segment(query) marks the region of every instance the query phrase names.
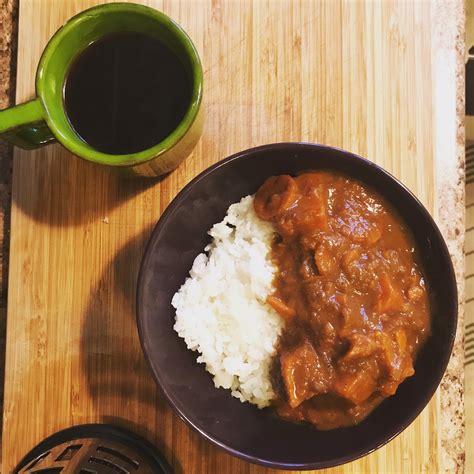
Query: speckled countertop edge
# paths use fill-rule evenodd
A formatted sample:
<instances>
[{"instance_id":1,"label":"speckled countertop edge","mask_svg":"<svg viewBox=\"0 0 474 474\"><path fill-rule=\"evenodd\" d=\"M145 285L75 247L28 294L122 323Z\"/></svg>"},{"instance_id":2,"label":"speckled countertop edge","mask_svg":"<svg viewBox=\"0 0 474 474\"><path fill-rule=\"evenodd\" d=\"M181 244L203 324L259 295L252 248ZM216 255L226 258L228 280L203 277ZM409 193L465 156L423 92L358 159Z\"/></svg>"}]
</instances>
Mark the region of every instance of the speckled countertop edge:
<instances>
[{"instance_id":1,"label":"speckled countertop edge","mask_svg":"<svg viewBox=\"0 0 474 474\"><path fill-rule=\"evenodd\" d=\"M436 136L435 156L437 173L436 182L437 213L435 217L445 238L452 257L458 284L459 317L457 334L452 356L441 384L439 400L441 417L439 421L440 443L440 471L445 472L465 472L465 452L464 379L464 300L465 274L464 269L465 199L464 191L465 171L465 144L464 121L465 93L464 79L465 23L465 6L462 0L451 1L436 0L432 13L432 39L434 43L432 63L435 80L434 89L435 113L433 126Z\"/></svg>"},{"instance_id":2,"label":"speckled countertop edge","mask_svg":"<svg viewBox=\"0 0 474 474\"><path fill-rule=\"evenodd\" d=\"M3 390L5 355L6 311L8 264L9 233L11 198L12 156L13 148L5 143L0 142L0 432L1 434L3 407ZM6 108L13 103L15 89L14 85L16 57L16 41L18 0L0 0L0 109ZM1 435L0 438L0 466L2 461L1 444Z\"/></svg>"}]
</instances>

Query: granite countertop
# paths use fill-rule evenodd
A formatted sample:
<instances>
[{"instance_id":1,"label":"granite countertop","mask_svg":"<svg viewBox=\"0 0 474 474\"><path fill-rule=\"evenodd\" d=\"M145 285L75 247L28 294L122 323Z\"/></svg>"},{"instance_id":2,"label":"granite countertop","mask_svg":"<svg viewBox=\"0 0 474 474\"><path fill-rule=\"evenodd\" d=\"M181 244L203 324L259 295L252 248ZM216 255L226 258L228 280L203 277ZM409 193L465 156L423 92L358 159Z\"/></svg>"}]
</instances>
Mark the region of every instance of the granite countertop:
<instances>
[{"instance_id":1,"label":"granite countertop","mask_svg":"<svg viewBox=\"0 0 474 474\"><path fill-rule=\"evenodd\" d=\"M461 310L460 324L464 324L463 318L464 288L464 259L463 255L464 233L464 65L464 21L458 21L465 16L458 11L462 7L460 3L442 2L436 2L438 6L432 31L436 31L435 38L440 56L435 58L440 67L451 65L455 70L448 74L455 74L457 91L456 122L452 127L457 137L456 155L458 159L457 163L447 164L447 176L438 179L439 198L439 213L437 217L445 236L449 240L460 288ZM9 218L11 200L11 180L12 148L0 142L0 413L3 413L3 390L5 351L6 307L8 266ZM458 339L451 364L450 375L454 379L445 379L442 387L441 402L445 415L441 421L440 429L446 430L447 435L443 450L449 459L449 452L464 444L464 422L462 400L462 392L464 373L464 342ZM18 5L19 0L0 0L0 109L7 107L14 101L14 78L16 50L16 32ZM455 37L459 55L455 58L443 58L443 42L451 40ZM469 467L464 465L464 457L452 459L443 465L451 472L469 471ZM454 177L460 185L455 189L442 187L452 182Z\"/></svg>"},{"instance_id":2,"label":"granite countertop","mask_svg":"<svg viewBox=\"0 0 474 474\"><path fill-rule=\"evenodd\" d=\"M11 198L11 191L12 147L0 141L0 413L3 413L3 390L5 355L6 309L8 266L9 220ZM16 22L18 7L18 0L0 0L0 109L8 107L14 100L14 79L16 48ZM1 448L0 450L0 464L1 462Z\"/></svg>"}]
</instances>

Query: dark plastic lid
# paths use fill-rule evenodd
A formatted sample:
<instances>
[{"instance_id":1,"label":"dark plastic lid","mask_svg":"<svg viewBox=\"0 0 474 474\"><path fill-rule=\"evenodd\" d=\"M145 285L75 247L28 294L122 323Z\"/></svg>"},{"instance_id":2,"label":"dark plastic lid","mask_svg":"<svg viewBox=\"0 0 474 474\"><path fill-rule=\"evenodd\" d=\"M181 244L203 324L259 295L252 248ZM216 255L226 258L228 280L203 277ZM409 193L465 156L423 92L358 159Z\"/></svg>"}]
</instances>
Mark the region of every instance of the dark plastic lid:
<instances>
[{"instance_id":1,"label":"dark plastic lid","mask_svg":"<svg viewBox=\"0 0 474 474\"><path fill-rule=\"evenodd\" d=\"M26 473L47 474L65 473L84 474L172 474L172 469L158 450L149 442L143 438L123 428L104 424L86 424L69 428L56 433L45 439L24 457L14 472L20 474Z\"/></svg>"}]
</instances>

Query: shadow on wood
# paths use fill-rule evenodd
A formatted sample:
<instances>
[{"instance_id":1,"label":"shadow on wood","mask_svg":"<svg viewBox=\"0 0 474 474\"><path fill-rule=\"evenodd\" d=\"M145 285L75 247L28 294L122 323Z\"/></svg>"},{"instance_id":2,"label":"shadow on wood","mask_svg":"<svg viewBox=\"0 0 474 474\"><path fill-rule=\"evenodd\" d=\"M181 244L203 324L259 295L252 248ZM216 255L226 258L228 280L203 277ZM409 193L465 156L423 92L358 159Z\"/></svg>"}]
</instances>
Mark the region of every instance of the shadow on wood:
<instances>
[{"instance_id":1,"label":"shadow on wood","mask_svg":"<svg viewBox=\"0 0 474 474\"><path fill-rule=\"evenodd\" d=\"M135 319L135 297L138 272L145 245L151 231L150 226L121 249L105 271L99 283L91 293L89 304L81 332L81 365L87 390L94 405L94 411L103 422L111 422L127 428L145 437L156 444L156 440L151 429L145 423L138 425L127 419L127 411L132 410L142 410L153 413L154 420L146 419L147 423L154 422L158 424L164 419L167 408L165 402L157 393L157 388L141 351ZM169 460L172 452L161 442L159 447Z\"/></svg>"},{"instance_id":2,"label":"shadow on wood","mask_svg":"<svg viewBox=\"0 0 474 474\"><path fill-rule=\"evenodd\" d=\"M173 466L173 470L174 474L186 474L173 452L163 442L152 442L155 438L154 433L142 425L139 425L127 419L121 417L111 416L105 416L100 420L105 424L110 424L116 426L125 428L145 438L157 447L160 452L165 456L171 466Z\"/></svg>"},{"instance_id":3,"label":"shadow on wood","mask_svg":"<svg viewBox=\"0 0 474 474\"><path fill-rule=\"evenodd\" d=\"M117 169L88 162L64 151L59 144L44 147L34 153L18 149L15 154L15 175L22 178L16 180L12 195L13 204L22 212L37 221L46 223L50 226L65 227L87 224L103 218L125 202L160 182L166 175L155 178L127 178Z\"/></svg>"},{"instance_id":4,"label":"shadow on wood","mask_svg":"<svg viewBox=\"0 0 474 474\"><path fill-rule=\"evenodd\" d=\"M119 399L125 401L133 397L139 397L141 403L153 405L160 403L157 399L156 388L140 347L135 319L135 296L138 271L144 248L151 229L149 227L125 246L115 257L105 271L99 283L91 293L89 304L81 333L81 348L82 366L87 382L87 387L94 400L106 403L109 396L115 400ZM130 383L131 374L140 380L139 387Z\"/></svg>"}]
</instances>

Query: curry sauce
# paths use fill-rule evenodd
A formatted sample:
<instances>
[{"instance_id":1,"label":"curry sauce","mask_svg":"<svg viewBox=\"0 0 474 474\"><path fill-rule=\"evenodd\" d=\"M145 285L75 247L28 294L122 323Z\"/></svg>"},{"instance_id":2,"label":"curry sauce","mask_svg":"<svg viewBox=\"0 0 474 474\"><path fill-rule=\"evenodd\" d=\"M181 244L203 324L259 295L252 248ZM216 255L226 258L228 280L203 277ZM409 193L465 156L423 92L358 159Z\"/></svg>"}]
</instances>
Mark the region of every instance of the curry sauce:
<instances>
[{"instance_id":1,"label":"curry sauce","mask_svg":"<svg viewBox=\"0 0 474 474\"><path fill-rule=\"evenodd\" d=\"M278 270L274 280L274 293L266 300L286 322L279 341L273 369L273 383L277 398L275 404L279 416L292 421L306 421L323 430L354 425L360 422L385 398L393 395L404 379L414 374L414 358L430 332L430 308L424 280L417 260L413 237L399 217L383 198L356 180L327 171L304 173L296 178L286 175L269 177L257 192L254 203L255 211L260 218L273 223L277 234L272 247L272 258Z\"/></svg>"}]
</instances>

